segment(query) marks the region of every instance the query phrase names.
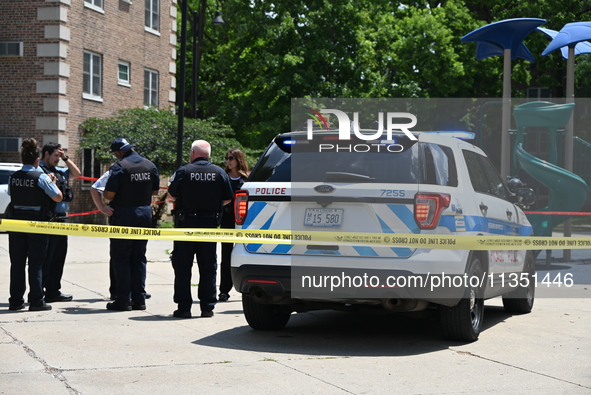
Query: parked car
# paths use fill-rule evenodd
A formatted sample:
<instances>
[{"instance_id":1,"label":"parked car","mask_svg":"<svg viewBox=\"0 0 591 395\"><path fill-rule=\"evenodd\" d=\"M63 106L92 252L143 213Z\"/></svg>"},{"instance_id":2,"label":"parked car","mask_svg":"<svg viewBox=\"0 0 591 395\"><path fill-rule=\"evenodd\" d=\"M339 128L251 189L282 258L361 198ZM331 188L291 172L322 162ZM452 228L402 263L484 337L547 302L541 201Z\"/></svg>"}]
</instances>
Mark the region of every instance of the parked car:
<instances>
[{"instance_id":1,"label":"parked car","mask_svg":"<svg viewBox=\"0 0 591 395\"><path fill-rule=\"evenodd\" d=\"M417 142L404 135L396 135L390 140L338 140L338 131L315 132L313 139L308 139L305 131L277 135L256 164L242 190L236 192L235 209L237 228L326 232L329 239L332 232L348 232L355 237L379 233L393 245L348 245L340 243L265 244L252 241L236 244L232 256L232 275L236 289L241 292L245 317L252 329L277 330L286 325L292 313L321 309L360 311L400 312L437 309L444 335L453 340L475 341L481 333L485 299L501 296L506 310L515 313L531 312L534 301L534 256L531 251L490 251L422 248L395 244L409 240L396 235L415 235L419 238L440 235L532 235L532 227L519 206L534 203L533 192L514 181L512 192L480 148L459 139L430 132L416 132ZM434 288L431 281L440 280L444 274L483 280ZM373 284L354 284L356 278L377 278ZM510 287L506 280L510 275L524 280ZM389 276L399 279L398 284L383 283ZM325 282L343 279L337 288Z\"/></svg>"},{"instance_id":2,"label":"parked car","mask_svg":"<svg viewBox=\"0 0 591 395\"><path fill-rule=\"evenodd\" d=\"M5 211L10 201L10 197L7 192L8 188L8 181L10 176L16 171L22 169L22 164L14 163L0 163L0 218L4 218Z\"/></svg>"}]
</instances>

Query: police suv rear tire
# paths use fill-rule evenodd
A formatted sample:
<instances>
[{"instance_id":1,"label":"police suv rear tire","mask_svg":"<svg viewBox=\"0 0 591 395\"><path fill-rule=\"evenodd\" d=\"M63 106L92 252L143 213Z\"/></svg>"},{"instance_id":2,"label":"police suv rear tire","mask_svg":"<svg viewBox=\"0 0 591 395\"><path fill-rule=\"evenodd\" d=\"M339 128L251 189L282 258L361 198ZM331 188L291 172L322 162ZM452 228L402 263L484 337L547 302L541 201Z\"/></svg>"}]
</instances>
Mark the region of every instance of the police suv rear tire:
<instances>
[{"instance_id":1,"label":"police suv rear tire","mask_svg":"<svg viewBox=\"0 0 591 395\"><path fill-rule=\"evenodd\" d=\"M525 314L530 313L533 308L536 287L534 273L535 275L535 259L532 252L528 252L525 259L523 273L527 274L527 276L519 277L521 285L525 285L510 293L502 296L502 300L505 311L514 314ZM524 277L527 277L527 285L524 281Z\"/></svg>"},{"instance_id":2,"label":"police suv rear tire","mask_svg":"<svg viewBox=\"0 0 591 395\"><path fill-rule=\"evenodd\" d=\"M472 342L477 340L482 328L484 308L484 300L482 296L482 289L478 287L467 286L463 297L458 304L452 307L440 306L439 309L442 332L447 339L452 340L466 342ZM482 278L483 271L481 261L476 257L472 257L467 273L469 277L475 276Z\"/></svg>"},{"instance_id":3,"label":"police suv rear tire","mask_svg":"<svg viewBox=\"0 0 591 395\"><path fill-rule=\"evenodd\" d=\"M250 295L244 294L242 296L242 303L245 317L248 323L253 329L262 330L279 330L285 327L290 318L291 312L285 305L261 304L254 301Z\"/></svg>"}]
</instances>

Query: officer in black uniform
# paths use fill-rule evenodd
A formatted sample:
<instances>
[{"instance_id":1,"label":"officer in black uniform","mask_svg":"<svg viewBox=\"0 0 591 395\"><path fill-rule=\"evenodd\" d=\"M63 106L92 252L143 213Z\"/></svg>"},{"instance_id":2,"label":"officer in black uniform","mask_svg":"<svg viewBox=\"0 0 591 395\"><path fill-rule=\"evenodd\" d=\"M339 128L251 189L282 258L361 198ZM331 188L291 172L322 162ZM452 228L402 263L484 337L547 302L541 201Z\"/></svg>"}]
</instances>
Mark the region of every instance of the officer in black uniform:
<instances>
[{"instance_id":1,"label":"officer in black uniform","mask_svg":"<svg viewBox=\"0 0 591 395\"><path fill-rule=\"evenodd\" d=\"M68 202L73 201L73 193L68 181L70 177L76 178L80 176L81 172L74 162L66 155L61 145L56 143L51 142L44 145L42 149L42 158L40 165L45 173L52 174L56 177L58 187L63 194L63 198L62 202L57 203L55 210L56 222L66 222L66 215L69 208ZM72 300L73 296L69 294L65 294L61 292L61 282L67 253L68 243L68 236L64 235L49 235L48 253L43 268L43 283L45 290L45 299L48 303L68 301ZM57 167L60 159L65 163L67 167Z\"/></svg>"},{"instance_id":2,"label":"officer in black uniform","mask_svg":"<svg viewBox=\"0 0 591 395\"><path fill-rule=\"evenodd\" d=\"M133 150L134 145L129 143L123 138L117 138L111 145L111 150L119 161L111 167L109 177L103 194L104 198L111 201L110 205L114 209L111 219L111 225L138 227L152 227L152 196L157 194L160 182L158 170L153 163ZM146 309L145 301L146 257L147 240L117 239L112 238L110 244L111 259L116 273L116 301L107 303L107 309L121 311Z\"/></svg>"},{"instance_id":3,"label":"officer in black uniform","mask_svg":"<svg viewBox=\"0 0 591 395\"><path fill-rule=\"evenodd\" d=\"M173 176L169 189L169 196L175 200L175 227L186 228L216 228L219 224L223 205L228 204L232 198L232 189L226 172L209 161L211 150L210 144L203 140L196 140L192 145L190 156L191 163L178 169ZM173 316L180 318L190 318L193 299L191 295L191 281L193 261L196 255L200 275L198 293L201 311L201 317L212 317L214 307L216 303L216 275L217 265L216 242L193 242L175 241L172 256L172 264L175 272L174 291L174 302L178 304L178 309L174 311Z\"/></svg>"},{"instance_id":4,"label":"officer in black uniform","mask_svg":"<svg viewBox=\"0 0 591 395\"><path fill-rule=\"evenodd\" d=\"M21 151L22 169L13 173L10 178L8 186L8 192L12 198L6 213L6 217L12 219L42 221L47 221L52 217L56 202L61 202L62 194L56 184L55 176L45 174L39 167L40 157L36 139L26 139L22 142ZM26 288L25 272L28 258L29 292L28 296L29 310L34 311L51 310L51 305L45 304L42 281L42 269L47 251L48 241L48 235L19 232L9 232L9 252L11 264L10 273L10 287L9 310L20 310L24 308L24 295Z\"/></svg>"}]
</instances>

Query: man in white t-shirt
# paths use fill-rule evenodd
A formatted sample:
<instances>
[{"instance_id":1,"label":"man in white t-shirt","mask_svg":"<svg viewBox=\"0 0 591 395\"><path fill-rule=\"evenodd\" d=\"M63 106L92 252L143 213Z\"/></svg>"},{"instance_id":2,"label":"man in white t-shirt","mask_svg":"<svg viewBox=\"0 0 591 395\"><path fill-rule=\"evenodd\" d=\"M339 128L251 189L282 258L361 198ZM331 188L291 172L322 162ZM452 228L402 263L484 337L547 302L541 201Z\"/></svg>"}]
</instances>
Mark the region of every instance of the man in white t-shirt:
<instances>
[{"instance_id":1,"label":"man in white t-shirt","mask_svg":"<svg viewBox=\"0 0 591 395\"><path fill-rule=\"evenodd\" d=\"M93 184L90 190L91 196L96 207L104 214L109 217L111 217L114 211L112 207L104 203L102 195L106 184L110 174L110 171L107 171ZM112 264L112 260L110 260L109 267L110 284L109 288L110 300L115 300L116 293L115 290L115 272Z\"/></svg>"},{"instance_id":2,"label":"man in white t-shirt","mask_svg":"<svg viewBox=\"0 0 591 395\"><path fill-rule=\"evenodd\" d=\"M105 205L102 194L103 194L106 184L110 175L110 171L106 171L91 187L90 192L94 203L97 208L102 213L109 217L113 216L114 209L109 205ZM115 284L115 272L112 264L112 260L110 260L109 268L110 280L109 292L110 294L110 300L116 300ZM150 293L146 293L146 299L152 298Z\"/></svg>"}]
</instances>

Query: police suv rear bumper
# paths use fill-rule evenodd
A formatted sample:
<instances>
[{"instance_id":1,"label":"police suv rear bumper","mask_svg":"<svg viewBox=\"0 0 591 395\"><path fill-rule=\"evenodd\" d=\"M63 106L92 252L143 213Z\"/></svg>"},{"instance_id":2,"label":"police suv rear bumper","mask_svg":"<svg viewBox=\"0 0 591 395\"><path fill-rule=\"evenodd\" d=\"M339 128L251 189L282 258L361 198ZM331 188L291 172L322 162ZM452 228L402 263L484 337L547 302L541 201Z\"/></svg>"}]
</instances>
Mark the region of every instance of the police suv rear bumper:
<instances>
[{"instance_id":1,"label":"police suv rear bumper","mask_svg":"<svg viewBox=\"0 0 591 395\"><path fill-rule=\"evenodd\" d=\"M464 294L464 288L452 286L433 288L426 282L409 282L407 286L384 286L386 277L410 280L417 280L418 275L403 270L348 270L346 274L340 269L331 268L280 266L249 264L236 267L232 267L232 276L235 288L242 293L250 295L259 303L280 304L292 303L297 300L306 301L328 301L344 303L366 303L372 300L376 301L389 299L412 300L418 300L451 306L457 304ZM376 286L378 277L382 283Z\"/></svg>"}]
</instances>

